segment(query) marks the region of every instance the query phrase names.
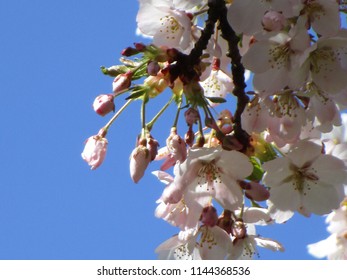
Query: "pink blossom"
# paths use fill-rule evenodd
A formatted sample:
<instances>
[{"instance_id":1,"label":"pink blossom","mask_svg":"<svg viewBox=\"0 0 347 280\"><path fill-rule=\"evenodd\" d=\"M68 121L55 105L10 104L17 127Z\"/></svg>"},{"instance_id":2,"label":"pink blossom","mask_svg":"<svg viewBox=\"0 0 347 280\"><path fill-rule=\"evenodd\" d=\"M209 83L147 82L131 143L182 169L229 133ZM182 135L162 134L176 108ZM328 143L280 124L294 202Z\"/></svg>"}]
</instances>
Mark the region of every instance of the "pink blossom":
<instances>
[{"instance_id":1,"label":"pink blossom","mask_svg":"<svg viewBox=\"0 0 347 280\"><path fill-rule=\"evenodd\" d=\"M218 221L218 217L216 208L210 205L208 206L203 208L200 220L206 226L212 227L216 225Z\"/></svg>"},{"instance_id":2,"label":"pink blossom","mask_svg":"<svg viewBox=\"0 0 347 280\"><path fill-rule=\"evenodd\" d=\"M269 206L269 210L273 217L277 222L281 223L291 218L296 210L303 215L308 216L312 213L319 215L327 214L338 207L343 198L343 185L346 181L346 169L343 161L330 155L322 154L322 146L309 141L300 140L297 144L293 145L285 157L278 158L267 162L263 164L263 168L266 172L263 178L263 182L270 188L270 197L267 202Z\"/></svg>"},{"instance_id":3,"label":"pink blossom","mask_svg":"<svg viewBox=\"0 0 347 280\"><path fill-rule=\"evenodd\" d=\"M183 50L185 50L191 47L192 40L191 29L192 24L191 19L185 11L174 5L172 0L165 1L165 0L150 1L144 0L140 0L140 7L136 18L139 30L145 35L153 38L153 43L158 46L166 46Z\"/></svg>"},{"instance_id":4,"label":"pink blossom","mask_svg":"<svg viewBox=\"0 0 347 280\"><path fill-rule=\"evenodd\" d=\"M81 155L82 157L88 164L91 168L93 170L100 166L104 160L106 155L107 147L108 142L107 139L99 135L96 135L89 137L86 141L84 149Z\"/></svg>"},{"instance_id":5,"label":"pink blossom","mask_svg":"<svg viewBox=\"0 0 347 280\"><path fill-rule=\"evenodd\" d=\"M256 201L264 201L268 199L270 195L269 191L265 187L265 186L257 182L250 182L245 185L242 185L242 186L245 190L245 195L249 198Z\"/></svg>"},{"instance_id":6,"label":"pink blossom","mask_svg":"<svg viewBox=\"0 0 347 280\"><path fill-rule=\"evenodd\" d=\"M114 100L114 96L111 94L103 94L98 96L97 96L93 104L93 108L96 113L102 116L104 116L112 111L116 110L115 109Z\"/></svg>"},{"instance_id":7,"label":"pink blossom","mask_svg":"<svg viewBox=\"0 0 347 280\"><path fill-rule=\"evenodd\" d=\"M263 28L267 31L280 31L284 28L286 21L286 20L283 14L276 11L269 11L265 13L265 14L262 21Z\"/></svg>"},{"instance_id":8,"label":"pink blossom","mask_svg":"<svg viewBox=\"0 0 347 280\"><path fill-rule=\"evenodd\" d=\"M130 72L124 73L126 74L121 74L116 77L113 82L113 92L116 94L120 92L129 88L131 84L133 73L129 71Z\"/></svg>"},{"instance_id":9,"label":"pink blossom","mask_svg":"<svg viewBox=\"0 0 347 280\"><path fill-rule=\"evenodd\" d=\"M177 165L177 171L175 179L175 183L179 186L186 188L185 200L188 205L190 201L193 201L202 196L207 195L216 199L225 209L234 210L238 208L242 203L243 198L241 189L237 181L243 179L252 173L253 167L246 155L236 151L226 151L219 148L206 148L190 149L187 159L184 162Z\"/></svg>"},{"instance_id":10,"label":"pink blossom","mask_svg":"<svg viewBox=\"0 0 347 280\"><path fill-rule=\"evenodd\" d=\"M130 159L130 175L133 181L136 183L142 178L151 160L151 156L147 147L142 145L140 145L134 149L131 154Z\"/></svg>"}]
</instances>

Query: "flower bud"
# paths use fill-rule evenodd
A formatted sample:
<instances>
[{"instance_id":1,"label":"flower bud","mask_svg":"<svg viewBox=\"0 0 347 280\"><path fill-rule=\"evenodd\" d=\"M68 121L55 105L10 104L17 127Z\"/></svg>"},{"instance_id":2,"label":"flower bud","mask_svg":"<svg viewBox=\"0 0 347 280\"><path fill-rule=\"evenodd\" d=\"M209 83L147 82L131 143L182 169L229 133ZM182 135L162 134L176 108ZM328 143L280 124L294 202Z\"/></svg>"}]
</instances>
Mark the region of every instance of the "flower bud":
<instances>
[{"instance_id":1,"label":"flower bud","mask_svg":"<svg viewBox=\"0 0 347 280\"><path fill-rule=\"evenodd\" d=\"M276 11L269 11L265 13L265 14L262 21L263 28L267 31L280 31L284 28L286 20L283 14Z\"/></svg>"},{"instance_id":2,"label":"flower bud","mask_svg":"<svg viewBox=\"0 0 347 280\"><path fill-rule=\"evenodd\" d=\"M192 108L190 108L186 110L184 114L187 125L192 126L190 125L196 124L199 119L199 113L196 109Z\"/></svg>"},{"instance_id":3,"label":"flower bud","mask_svg":"<svg viewBox=\"0 0 347 280\"><path fill-rule=\"evenodd\" d=\"M265 188L265 186L259 183L255 182L251 182L247 184L247 188L245 189L245 193L246 197L255 201L263 201L267 200L270 196L270 192Z\"/></svg>"},{"instance_id":4,"label":"flower bud","mask_svg":"<svg viewBox=\"0 0 347 280\"><path fill-rule=\"evenodd\" d=\"M93 108L96 113L102 116L104 116L112 111L116 110L115 109L114 100L114 96L111 94L103 94L98 96L97 96L93 103Z\"/></svg>"},{"instance_id":5,"label":"flower bud","mask_svg":"<svg viewBox=\"0 0 347 280\"><path fill-rule=\"evenodd\" d=\"M159 145L158 141L151 137L147 138L147 149L148 149L151 161L153 161L156 157L158 153L158 149Z\"/></svg>"},{"instance_id":6,"label":"flower bud","mask_svg":"<svg viewBox=\"0 0 347 280\"><path fill-rule=\"evenodd\" d=\"M81 155L82 157L88 164L91 168L93 170L100 166L104 160L106 155L107 147L108 142L107 139L99 135L95 135L90 137L86 140L84 149Z\"/></svg>"},{"instance_id":7,"label":"flower bud","mask_svg":"<svg viewBox=\"0 0 347 280\"><path fill-rule=\"evenodd\" d=\"M185 135L185 141L188 146L192 147L194 143L195 136L194 132L190 126L186 134Z\"/></svg>"},{"instance_id":8,"label":"flower bud","mask_svg":"<svg viewBox=\"0 0 347 280\"><path fill-rule=\"evenodd\" d=\"M160 70L161 69L158 63L159 62L154 61L150 61L147 66L147 73L152 76L156 76Z\"/></svg>"},{"instance_id":9,"label":"flower bud","mask_svg":"<svg viewBox=\"0 0 347 280\"><path fill-rule=\"evenodd\" d=\"M210 227L217 225L218 221L218 217L216 208L212 206L208 206L203 209L200 219L203 224Z\"/></svg>"},{"instance_id":10,"label":"flower bud","mask_svg":"<svg viewBox=\"0 0 347 280\"><path fill-rule=\"evenodd\" d=\"M133 73L130 71L124 74L121 74L116 77L113 82L113 92L116 94L120 92L129 88L131 84Z\"/></svg>"},{"instance_id":11,"label":"flower bud","mask_svg":"<svg viewBox=\"0 0 347 280\"><path fill-rule=\"evenodd\" d=\"M144 85L149 86L150 89L148 91L149 97L151 98L155 97L165 90L169 85L169 81L167 75L165 74L161 71L159 71L156 76L148 76L144 81Z\"/></svg>"},{"instance_id":12,"label":"flower bud","mask_svg":"<svg viewBox=\"0 0 347 280\"><path fill-rule=\"evenodd\" d=\"M142 178L144 174L147 167L151 160L151 157L148 148L143 145L140 145L134 149L131 154L130 159L130 175L133 181L136 183Z\"/></svg>"},{"instance_id":13,"label":"flower bud","mask_svg":"<svg viewBox=\"0 0 347 280\"><path fill-rule=\"evenodd\" d=\"M146 50L146 45L145 45L142 43L134 43L134 45L137 51L142 52Z\"/></svg>"},{"instance_id":14,"label":"flower bud","mask_svg":"<svg viewBox=\"0 0 347 280\"><path fill-rule=\"evenodd\" d=\"M123 49L121 53L122 56L126 56L127 57L135 55L139 53L140 52L136 49L131 47L126 47L128 48Z\"/></svg>"},{"instance_id":15,"label":"flower bud","mask_svg":"<svg viewBox=\"0 0 347 280\"><path fill-rule=\"evenodd\" d=\"M176 128L172 128L171 130L171 134L170 135L166 141L167 145L167 147L172 156L172 157L181 162L182 162L186 159L187 155L186 143L185 142L178 134L177 136Z\"/></svg>"}]
</instances>

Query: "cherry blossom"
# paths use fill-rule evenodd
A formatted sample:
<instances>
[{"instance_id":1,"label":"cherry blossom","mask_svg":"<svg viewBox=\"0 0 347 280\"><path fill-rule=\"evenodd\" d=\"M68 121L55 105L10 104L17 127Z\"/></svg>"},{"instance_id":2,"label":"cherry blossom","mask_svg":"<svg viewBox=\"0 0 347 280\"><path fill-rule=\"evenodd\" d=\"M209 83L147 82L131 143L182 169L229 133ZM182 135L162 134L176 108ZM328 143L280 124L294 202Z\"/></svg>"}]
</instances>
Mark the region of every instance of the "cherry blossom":
<instances>
[{"instance_id":1,"label":"cherry blossom","mask_svg":"<svg viewBox=\"0 0 347 280\"><path fill-rule=\"evenodd\" d=\"M244 218L236 220L232 226L232 234L233 246L227 259L238 259L242 260L249 259L253 259L254 256L258 254L257 246L261 247L275 251L284 251L284 247L278 242L274 240L257 235L255 225L261 225L263 226L272 223L272 220L267 210L265 209L252 207L244 209L242 216ZM235 211L236 216L240 215L240 211Z\"/></svg>"},{"instance_id":2,"label":"cherry blossom","mask_svg":"<svg viewBox=\"0 0 347 280\"><path fill-rule=\"evenodd\" d=\"M159 255L159 259L177 259L181 260L186 259L214 259L219 260L225 258L231 250L232 244L231 240L228 234L222 229L217 226L211 227L206 226L202 226L196 235L187 240L183 241L176 235L161 244L157 247L156 251Z\"/></svg>"},{"instance_id":3,"label":"cherry blossom","mask_svg":"<svg viewBox=\"0 0 347 280\"><path fill-rule=\"evenodd\" d=\"M347 207L346 203L343 203L340 208L334 211L327 216L326 221L329 225L327 228L331 235L328 238L313 244L308 245L308 249L309 253L318 258L323 258L339 260L347 260Z\"/></svg>"},{"instance_id":4,"label":"cherry blossom","mask_svg":"<svg viewBox=\"0 0 347 280\"><path fill-rule=\"evenodd\" d=\"M250 175L253 169L252 165L245 155L236 151L226 151L219 148L208 148L190 149L186 160L178 166L177 174L175 178L175 184L186 188L186 193L185 198L187 202L202 194L208 194L215 198L225 209L233 210L240 206L242 202L242 191L237 181L245 178Z\"/></svg>"},{"instance_id":5,"label":"cherry blossom","mask_svg":"<svg viewBox=\"0 0 347 280\"><path fill-rule=\"evenodd\" d=\"M222 98L224 99L226 97L227 93L231 93L234 87L232 79L228 74L221 70L220 69L220 62L219 61L215 62L214 61L214 66L213 66L209 76L204 80L200 83L204 90L204 93L207 98ZM214 102L209 100L209 105L214 106L218 105L218 103L214 103ZM217 60L219 59L214 59Z\"/></svg>"},{"instance_id":6,"label":"cherry blossom","mask_svg":"<svg viewBox=\"0 0 347 280\"><path fill-rule=\"evenodd\" d=\"M260 92L265 92L271 94L286 87L297 88L303 84L307 78L309 65L305 61L308 55L306 51L310 46L310 38L306 30L300 29L299 24L287 32L270 32L269 34L258 36L256 41L241 59L245 67L254 73L254 78L253 82L254 88Z\"/></svg>"},{"instance_id":7,"label":"cherry blossom","mask_svg":"<svg viewBox=\"0 0 347 280\"><path fill-rule=\"evenodd\" d=\"M137 15L137 19L138 27L143 34L153 37L153 44L160 46L165 46L178 48L182 50L186 50L190 46L192 37L191 33L192 25L191 20L186 12L183 10L176 9L173 5L173 1L165 0L154 1L146 0L140 0L140 8Z\"/></svg>"},{"instance_id":8,"label":"cherry blossom","mask_svg":"<svg viewBox=\"0 0 347 280\"><path fill-rule=\"evenodd\" d=\"M263 167L266 172L262 181L269 187L270 195L268 202L270 212L279 224L291 218L296 210L303 215L308 216L312 213L321 215L330 213L333 209L337 209L343 198L343 185L346 181L345 164L337 158L330 155L326 155L322 154L322 146L309 141L300 141L290 149L290 150L285 156L265 163Z\"/></svg>"},{"instance_id":9,"label":"cherry blossom","mask_svg":"<svg viewBox=\"0 0 347 280\"><path fill-rule=\"evenodd\" d=\"M243 33L247 35L253 35L263 29L263 18L266 12L270 12L274 11L279 12L283 14L285 18L289 18L298 15L303 6L301 3L301 0L290 0L286 1L278 0L269 1L255 0L234 0L230 6L228 12L228 19L230 23L234 28L237 33Z\"/></svg>"},{"instance_id":10,"label":"cherry blossom","mask_svg":"<svg viewBox=\"0 0 347 280\"><path fill-rule=\"evenodd\" d=\"M152 172L162 184L158 191L157 205L154 216L177 228L177 234L160 244L156 250L160 259L251 259L258 254L258 246L275 251L283 251L282 243L256 234L256 227L285 222L297 212L306 217L312 215L327 215L329 238L307 246L310 253L319 258L346 259L347 235L346 202L347 190L347 117L343 112L347 107L347 32L340 19L342 12L346 11L346 1L326 0L149 0L139 0L139 9L136 17L137 33L147 39L148 43L137 42L122 49L120 64L101 68L103 74L110 76L114 93L97 96L93 104L94 111L101 116L112 115L98 134L88 138L81 156L92 169L99 167L105 159L108 142L105 138L121 113L134 103L141 102L140 117L141 131L135 148L130 155L130 178L138 184L153 160L163 160L159 170ZM160 141L151 136L158 127L160 132L170 131L169 136ZM119 109L115 113L115 98Z\"/></svg>"},{"instance_id":11,"label":"cherry blossom","mask_svg":"<svg viewBox=\"0 0 347 280\"><path fill-rule=\"evenodd\" d=\"M345 78L347 73L347 38L342 34L338 37L320 37L317 41L310 49L309 59L311 72L312 80L320 89L331 94L338 93L345 89L347 86L347 82Z\"/></svg>"},{"instance_id":12,"label":"cherry blossom","mask_svg":"<svg viewBox=\"0 0 347 280\"><path fill-rule=\"evenodd\" d=\"M334 0L310 0L308 1L302 1L304 6L301 12L303 16L307 17L307 20L315 31L320 35L324 36L335 35L338 31L340 27L340 22L339 9L338 2Z\"/></svg>"}]
</instances>

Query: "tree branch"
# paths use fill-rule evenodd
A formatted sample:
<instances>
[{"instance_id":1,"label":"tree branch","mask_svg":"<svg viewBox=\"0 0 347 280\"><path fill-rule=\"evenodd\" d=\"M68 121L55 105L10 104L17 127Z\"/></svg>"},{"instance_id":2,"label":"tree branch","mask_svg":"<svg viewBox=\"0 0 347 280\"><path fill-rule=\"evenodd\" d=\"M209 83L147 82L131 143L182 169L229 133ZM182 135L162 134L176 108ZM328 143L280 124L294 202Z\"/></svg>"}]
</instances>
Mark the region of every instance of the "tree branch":
<instances>
[{"instance_id":1,"label":"tree branch","mask_svg":"<svg viewBox=\"0 0 347 280\"><path fill-rule=\"evenodd\" d=\"M233 93L237 98L237 107L234 116L234 129L236 138L243 144L245 148L249 145L249 137L248 133L243 130L241 124L241 116L246 106L249 101L249 97L245 93L246 84L244 78L245 70L241 62L241 56L238 48L239 38L235 33L235 32L230 25L227 19L227 9L224 0L218 0L222 6L220 10L219 23L219 28L222 32L222 36L228 43L229 51L227 56L231 58L231 67L234 85Z\"/></svg>"}]
</instances>

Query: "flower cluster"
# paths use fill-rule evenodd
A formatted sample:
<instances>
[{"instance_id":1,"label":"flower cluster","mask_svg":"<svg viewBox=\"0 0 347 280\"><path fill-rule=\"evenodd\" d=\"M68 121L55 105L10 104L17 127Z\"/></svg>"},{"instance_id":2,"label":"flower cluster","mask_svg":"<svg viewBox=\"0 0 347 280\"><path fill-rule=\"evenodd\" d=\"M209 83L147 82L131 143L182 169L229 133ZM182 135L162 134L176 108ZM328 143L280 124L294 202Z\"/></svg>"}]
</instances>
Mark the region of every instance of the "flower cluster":
<instances>
[{"instance_id":1,"label":"flower cluster","mask_svg":"<svg viewBox=\"0 0 347 280\"><path fill-rule=\"evenodd\" d=\"M107 144L106 135L116 119L132 102L141 102L141 129L130 157L130 175L135 184L140 181L153 161L162 161L160 169L152 173L165 185L154 215L178 228L178 234L161 243L156 250L160 259L249 259L257 255L257 246L277 251L285 250L279 242L256 234L256 227L287 222L296 212L309 218L311 214L328 216L330 237L325 241L309 246L309 251L315 256L339 259L347 258L346 221L347 167L346 139L342 138L346 118L342 113L347 103L347 30L341 26L340 15L346 11L346 2L333 0L207 0L139 0L139 10L136 17L138 34L151 40L150 44L136 43L122 51L121 64L102 68L103 73L113 78L113 92L97 96L93 104L96 113L104 117L114 112L121 97L128 93L123 104L96 136L89 137L81 157L95 170L105 159ZM166 145L159 149L159 142L153 136L152 131L158 119L175 103L177 109L166 131ZM146 110L163 91L171 92L166 104L149 120ZM178 126L182 116L187 126ZM246 91L247 81L252 90Z\"/></svg>"}]
</instances>

